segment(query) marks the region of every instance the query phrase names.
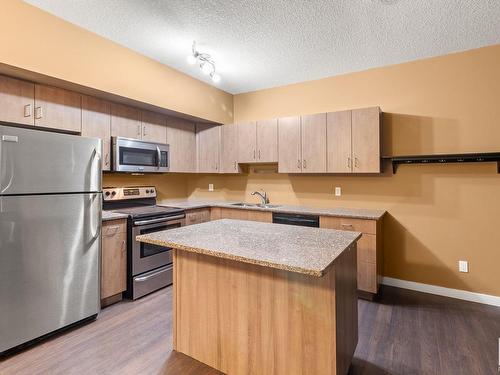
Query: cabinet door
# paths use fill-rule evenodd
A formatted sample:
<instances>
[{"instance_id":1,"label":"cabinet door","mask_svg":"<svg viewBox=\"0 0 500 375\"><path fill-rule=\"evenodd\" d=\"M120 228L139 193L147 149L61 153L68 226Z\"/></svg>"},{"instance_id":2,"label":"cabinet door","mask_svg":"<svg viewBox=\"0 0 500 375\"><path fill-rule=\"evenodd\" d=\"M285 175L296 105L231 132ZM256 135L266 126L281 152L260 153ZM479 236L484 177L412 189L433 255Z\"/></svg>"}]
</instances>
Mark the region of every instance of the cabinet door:
<instances>
[{"instance_id":1,"label":"cabinet door","mask_svg":"<svg viewBox=\"0 0 500 375\"><path fill-rule=\"evenodd\" d=\"M168 118L167 121L167 142L170 146L170 172L196 172L196 139L195 124L184 119Z\"/></svg>"},{"instance_id":2,"label":"cabinet door","mask_svg":"<svg viewBox=\"0 0 500 375\"><path fill-rule=\"evenodd\" d=\"M235 125L223 125L221 128L221 164L220 173L237 173L240 171L238 163L238 127Z\"/></svg>"},{"instance_id":3,"label":"cabinet door","mask_svg":"<svg viewBox=\"0 0 500 375\"><path fill-rule=\"evenodd\" d=\"M142 111L141 115L142 131L142 140L150 142L162 143L166 143L166 120L165 116L157 113L146 111Z\"/></svg>"},{"instance_id":4,"label":"cabinet door","mask_svg":"<svg viewBox=\"0 0 500 375\"><path fill-rule=\"evenodd\" d=\"M238 128L238 163L252 163L256 161L256 122L251 122L239 123L236 125Z\"/></svg>"},{"instance_id":5,"label":"cabinet door","mask_svg":"<svg viewBox=\"0 0 500 375\"><path fill-rule=\"evenodd\" d=\"M115 136L138 139L141 139L142 135L140 119L140 113L138 109L120 104L112 103L111 106L111 135Z\"/></svg>"},{"instance_id":6,"label":"cabinet door","mask_svg":"<svg viewBox=\"0 0 500 375\"><path fill-rule=\"evenodd\" d=\"M380 111L379 107L370 107L372 108L357 109L352 111L352 152L354 161L353 168L353 173L380 173Z\"/></svg>"},{"instance_id":7,"label":"cabinet door","mask_svg":"<svg viewBox=\"0 0 500 375\"><path fill-rule=\"evenodd\" d=\"M34 102L34 84L32 83L15 79L5 76L0 76L0 121L10 122L27 125L34 125L34 118L33 114Z\"/></svg>"},{"instance_id":8,"label":"cabinet door","mask_svg":"<svg viewBox=\"0 0 500 375\"><path fill-rule=\"evenodd\" d=\"M257 121L257 162L278 162L278 119L270 119L272 120Z\"/></svg>"},{"instance_id":9,"label":"cabinet door","mask_svg":"<svg viewBox=\"0 0 500 375\"><path fill-rule=\"evenodd\" d=\"M278 173L300 173L302 169L300 125L300 117L295 116L293 117L287 117L278 119Z\"/></svg>"},{"instance_id":10,"label":"cabinet door","mask_svg":"<svg viewBox=\"0 0 500 375\"><path fill-rule=\"evenodd\" d=\"M122 220L117 220L113 221L108 221L103 223L102 234L101 278L101 299L107 298L115 295L121 293L126 290L127 256L126 235L126 221Z\"/></svg>"},{"instance_id":11,"label":"cabinet door","mask_svg":"<svg viewBox=\"0 0 500 375\"><path fill-rule=\"evenodd\" d=\"M340 111L338 112L332 112L327 114L327 172L332 173L352 173L352 167L351 134L351 111Z\"/></svg>"},{"instance_id":12,"label":"cabinet door","mask_svg":"<svg viewBox=\"0 0 500 375\"><path fill-rule=\"evenodd\" d=\"M82 96L82 128L81 135L83 136L99 138L102 140L102 170L110 170L110 149L111 127L111 122L110 103L104 100L88 96Z\"/></svg>"},{"instance_id":13,"label":"cabinet door","mask_svg":"<svg viewBox=\"0 0 500 375\"><path fill-rule=\"evenodd\" d=\"M49 86L35 84L35 125L38 126L74 132L81 132L82 113L81 106L81 95L77 93L70 91Z\"/></svg>"},{"instance_id":14,"label":"cabinet door","mask_svg":"<svg viewBox=\"0 0 500 375\"><path fill-rule=\"evenodd\" d=\"M196 124L197 134L196 133L197 154L197 171L205 173L219 173L219 156L220 134L220 126L204 124Z\"/></svg>"},{"instance_id":15,"label":"cabinet door","mask_svg":"<svg viewBox=\"0 0 500 375\"><path fill-rule=\"evenodd\" d=\"M326 172L326 113L319 113L321 114L306 115L301 117L301 129L302 151L302 173L322 173Z\"/></svg>"}]
</instances>

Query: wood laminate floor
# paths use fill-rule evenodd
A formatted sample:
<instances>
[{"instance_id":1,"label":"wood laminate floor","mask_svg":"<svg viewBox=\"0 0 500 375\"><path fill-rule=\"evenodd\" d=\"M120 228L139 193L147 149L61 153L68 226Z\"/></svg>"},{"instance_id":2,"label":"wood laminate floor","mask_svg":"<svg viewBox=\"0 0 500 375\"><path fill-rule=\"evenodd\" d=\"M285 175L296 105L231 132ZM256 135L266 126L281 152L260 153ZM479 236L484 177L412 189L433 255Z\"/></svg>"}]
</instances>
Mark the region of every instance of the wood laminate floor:
<instances>
[{"instance_id":1,"label":"wood laminate floor","mask_svg":"<svg viewBox=\"0 0 500 375\"><path fill-rule=\"evenodd\" d=\"M360 327L358 348L349 374L389 374L498 374L498 339L500 335L500 308L492 307L389 287L383 287L378 302L359 301ZM54 337L18 354L0 361L0 375L74 374L136 374L147 375L151 374L214 375L220 373L181 354L172 351L171 288L167 288L134 302L125 301L104 309L97 321Z\"/></svg>"}]
</instances>

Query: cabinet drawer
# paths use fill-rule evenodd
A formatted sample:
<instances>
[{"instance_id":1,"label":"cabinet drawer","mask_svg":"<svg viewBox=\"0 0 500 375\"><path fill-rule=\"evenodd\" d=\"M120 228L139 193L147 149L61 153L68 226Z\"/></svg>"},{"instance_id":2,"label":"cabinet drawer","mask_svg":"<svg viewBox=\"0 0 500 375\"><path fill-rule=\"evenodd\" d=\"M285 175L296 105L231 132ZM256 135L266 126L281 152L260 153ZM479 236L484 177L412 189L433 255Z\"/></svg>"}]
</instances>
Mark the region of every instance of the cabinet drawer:
<instances>
[{"instance_id":1,"label":"cabinet drawer","mask_svg":"<svg viewBox=\"0 0 500 375\"><path fill-rule=\"evenodd\" d=\"M357 275L358 286L358 290L376 294L377 292L377 264L363 261L358 258L357 263L358 270Z\"/></svg>"},{"instance_id":2,"label":"cabinet drawer","mask_svg":"<svg viewBox=\"0 0 500 375\"><path fill-rule=\"evenodd\" d=\"M360 233L376 234L376 229L377 225L375 220L358 219L338 217L320 216L320 227L323 228L336 229L340 230L355 231L362 232Z\"/></svg>"},{"instance_id":3,"label":"cabinet drawer","mask_svg":"<svg viewBox=\"0 0 500 375\"><path fill-rule=\"evenodd\" d=\"M126 233L127 226L126 225L126 220L121 219L119 220L113 220L104 222L102 228L102 233L103 237L109 236L113 236L120 233Z\"/></svg>"},{"instance_id":4,"label":"cabinet drawer","mask_svg":"<svg viewBox=\"0 0 500 375\"><path fill-rule=\"evenodd\" d=\"M377 263L377 249L376 236L371 234L363 234L361 238L357 241L357 252L358 260L371 263Z\"/></svg>"}]
</instances>

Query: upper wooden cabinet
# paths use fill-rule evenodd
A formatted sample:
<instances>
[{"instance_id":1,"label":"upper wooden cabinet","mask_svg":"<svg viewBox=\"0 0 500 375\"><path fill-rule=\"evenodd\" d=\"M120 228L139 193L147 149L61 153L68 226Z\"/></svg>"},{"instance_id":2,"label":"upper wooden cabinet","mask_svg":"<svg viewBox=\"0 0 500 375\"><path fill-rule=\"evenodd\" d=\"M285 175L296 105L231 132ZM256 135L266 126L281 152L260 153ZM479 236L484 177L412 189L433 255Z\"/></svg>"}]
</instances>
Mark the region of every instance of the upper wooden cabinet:
<instances>
[{"instance_id":1,"label":"upper wooden cabinet","mask_svg":"<svg viewBox=\"0 0 500 375\"><path fill-rule=\"evenodd\" d=\"M320 114L306 115L301 117L301 140L302 162L302 173L326 173L326 151L327 147L326 142L326 113L318 113Z\"/></svg>"},{"instance_id":2,"label":"upper wooden cabinet","mask_svg":"<svg viewBox=\"0 0 500 375\"><path fill-rule=\"evenodd\" d=\"M142 140L150 142L162 143L166 143L167 134L166 125L166 117L160 114L148 111L142 111L141 115L142 131Z\"/></svg>"},{"instance_id":3,"label":"upper wooden cabinet","mask_svg":"<svg viewBox=\"0 0 500 375\"><path fill-rule=\"evenodd\" d=\"M292 117L287 117L278 119L278 171L281 173L300 173L302 170L301 145L301 135L300 116L294 116Z\"/></svg>"},{"instance_id":4,"label":"upper wooden cabinet","mask_svg":"<svg viewBox=\"0 0 500 375\"><path fill-rule=\"evenodd\" d=\"M238 127L235 125L222 125L220 131L221 129L220 157L220 173L239 173L240 171L238 160Z\"/></svg>"},{"instance_id":5,"label":"upper wooden cabinet","mask_svg":"<svg viewBox=\"0 0 500 375\"><path fill-rule=\"evenodd\" d=\"M170 172L196 172L196 137L195 124L187 120L176 118L167 118L167 142L170 146Z\"/></svg>"},{"instance_id":6,"label":"upper wooden cabinet","mask_svg":"<svg viewBox=\"0 0 500 375\"><path fill-rule=\"evenodd\" d=\"M35 126L38 126L57 129L74 132L81 132L82 115L81 98L80 94L70 91L54 87L35 84L35 108L34 112L35 122Z\"/></svg>"},{"instance_id":7,"label":"upper wooden cabinet","mask_svg":"<svg viewBox=\"0 0 500 375\"><path fill-rule=\"evenodd\" d=\"M244 122L236 124L238 133L238 163L251 163L255 162L256 158L256 121L250 122Z\"/></svg>"},{"instance_id":8,"label":"upper wooden cabinet","mask_svg":"<svg viewBox=\"0 0 500 375\"><path fill-rule=\"evenodd\" d=\"M327 114L327 172L334 173L380 173L380 107L371 107L369 108L357 109L350 111L333 112Z\"/></svg>"},{"instance_id":9,"label":"upper wooden cabinet","mask_svg":"<svg viewBox=\"0 0 500 375\"><path fill-rule=\"evenodd\" d=\"M88 96L82 96L82 126L81 135L84 136L100 138L102 141L102 170L110 170L110 149L111 127L111 106L109 102L96 98Z\"/></svg>"},{"instance_id":10,"label":"upper wooden cabinet","mask_svg":"<svg viewBox=\"0 0 500 375\"><path fill-rule=\"evenodd\" d=\"M111 135L115 136L138 139L142 139L142 125L140 119L140 111L136 108L120 104L112 103L111 106Z\"/></svg>"},{"instance_id":11,"label":"upper wooden cabinet","mask_svg":"<svg viewBox=\"0 0 500 375\"><path fill-rule=\"evenodd\" d=\"M279 152L278 155L278 170L282 173L322 173L326 172L326 114L319 114L281 118L278 121Z\"/></svg>"},{"instance_id":12,"label":"upper wooden cabinet","mask_svg":"<svg viewBox=\"0 0 500 375\"><path fill-rule=\"evenodd\" d=\"M334 173L352 173L352 147L351 143L352 135L351 119L352 111L346 111L332 112L327 114L327 172Z\"/></svg>"},{"instance_id":13,"label":"upper wooden cabinet","mask_svg":"<svg viewBox=\"0 0 500 375\"><path fill-rule=\"evenodd\" d=\"M220 157L219 153L220 141L220 126L205 124L196 124L196 142L197 164L197 172L208 173L218 173L220 168L219 169Z\"/></svg>"},{"instance_id":14,"label":"upper wooden cabinet","mask_svg":"<svg viewBox=\"0 0 500 375\"><path fill-rule=\"evenodd\" d=\"M237 124L238 132L238 163L259 163L278 162L278 150L277 119L273 119L271 120L266 120L241 123Z\"/></svg>"},{"instance_id":15,"label":"upper wooden cabinet","mask_svg":"<svg viewBox=\"0 0 500 375\"><path fill-rule=\"evenodd\" d=\"M2 121L28 125L34 125L34 118L33 114L34 102L34 84L32 83L0 75L0 120Z\"/></svg>"},{"instance_id":16,"label":"upper wooden cabinet","mask_svg":"<svg viewBox=\"0 0 500 375\"><path fill-rule=\"evenodd\" d=\"M372 108L356 109L352 111L352 152L354 161L353 168L353 173L380 173L380 107L370 107Z\"/></svg>"},{"instance_id":17,"label":"upper wooden cabinet","mask_svg":"<svg viewBox=\"0 0 500 375\"><path fill-rule=\"evenodd\" d=\"M256 137L257 141L256 146L257 151L256 160L258 162L278 162L278 119L272 119L268 120L257 121L256 130Z\"/></svg>"}]
</instances>

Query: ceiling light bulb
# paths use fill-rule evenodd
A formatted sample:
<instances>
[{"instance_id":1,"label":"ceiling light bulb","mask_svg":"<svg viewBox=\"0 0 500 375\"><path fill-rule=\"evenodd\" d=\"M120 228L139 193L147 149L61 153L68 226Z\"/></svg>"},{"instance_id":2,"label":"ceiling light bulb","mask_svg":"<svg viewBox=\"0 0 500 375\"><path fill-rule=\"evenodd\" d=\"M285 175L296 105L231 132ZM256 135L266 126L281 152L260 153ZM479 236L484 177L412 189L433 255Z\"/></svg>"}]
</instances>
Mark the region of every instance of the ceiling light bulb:
<instances>
[{"instance_id":1,"label":"ceiling light bulb","mask_svg":"<svg viewBox=\"0 0 500 375\"><path fill-rule=\"evenodd\" d=\"M210 74L213 70L213 67L208 63L205 62L201 64L200 67L203 73L206 75Z\"/></svg>"},{"instance_id":2,"label":"ceiling light bulb","mask_svg":"<svg viewBox=\"0 0 500 375\"><path fill-rule=\"evenodd\" d=\"M216 83L220 82L221 78L217 73L214 72L210 75L213 82Z\"/></svg>"},{"instance_id":3,"label":"ceiling light bulb","mask_svg":"<svg viewBox=\"0 0 500 375\"><path fill-rule=\"evenodd\" d=\"M187 61L189 65L192 65L196 64L197 60L195 56L191 54L187 57Z\"/></svg>"}]
</instances>

